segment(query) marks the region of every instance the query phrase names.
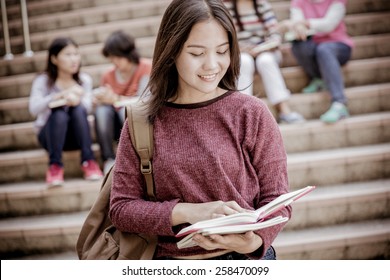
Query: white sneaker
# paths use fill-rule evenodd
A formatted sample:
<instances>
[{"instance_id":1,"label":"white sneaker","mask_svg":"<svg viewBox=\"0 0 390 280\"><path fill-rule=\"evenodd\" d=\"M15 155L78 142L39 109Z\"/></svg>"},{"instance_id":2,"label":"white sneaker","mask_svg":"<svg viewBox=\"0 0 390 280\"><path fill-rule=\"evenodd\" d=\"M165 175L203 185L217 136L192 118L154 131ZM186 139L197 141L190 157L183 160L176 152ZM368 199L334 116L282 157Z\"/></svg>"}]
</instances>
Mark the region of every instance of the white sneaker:
<instances>
[{"instance_id":1,"label":"white sneaker","mask_svg":"<svg viewBox=\"0 0 390 280\"><path fill-rule=\"evenodd\" d=\"M294 123L301 123L305 122L305 118L303 116L296 112L290 112L292 113L285 114L281 113L279 116L279 123L293 124Z\"/></svg>"},{"instance_id":2,"label":"white sneaker","mask_svg":"<svg viewBox=\"0 0 390 280\"><path fill-rule=\"evenodd\" d=\"M109 159L104 162L104 166L103 171L105 176L108 172L109 172L112 166L114 165L115 161L116 160L109 158L111 159Z\"/></svg>"}]
</instances>

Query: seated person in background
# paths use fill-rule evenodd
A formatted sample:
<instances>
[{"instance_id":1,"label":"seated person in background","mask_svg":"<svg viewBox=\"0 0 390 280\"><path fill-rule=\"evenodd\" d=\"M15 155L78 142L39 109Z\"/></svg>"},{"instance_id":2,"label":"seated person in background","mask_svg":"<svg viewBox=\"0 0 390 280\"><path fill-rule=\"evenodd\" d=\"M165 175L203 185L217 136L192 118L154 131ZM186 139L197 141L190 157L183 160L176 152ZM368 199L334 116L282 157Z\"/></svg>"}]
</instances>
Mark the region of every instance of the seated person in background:
<instances>
[{"instance_id":1,"label":"seated person in background","mask_svg":"<svg viewBox=\"0 0 390 280\"><path fill-rule=\"evenodd\" d=\"M97 138L101 151L101 156L104 163L104 173L106 174L114 163L115 157L113 144L114 140L118 139L124 120L124 105L129 102L144 91L148 82L151 69L151 59L141 58L135 45L135 41L133 37L121 31L116 31L110 35L106 41L102 51L103 55L111 61L114 67L107 72L103 74L101 81L101 87L95 91L94 98L94 103L96 104L95 113L95 124Z\"/></svg>"},{"instance_id":2,"label":"seated person in background","mask_svg":"<svg viewBox=\"0 0 390 280\"><path fill-rule=\"evenodd\" d=\"M62 158L62 151L81 149L81 167L84 173L84 178L88 180L94 180L102 178L102 173L98 165L95 160L93 152L91 148L92 142L90 132L90 128L87 119L88 112L91 111L92 104L91 100L92 80L90 76L85 73L80 73L81 57L76 44L71 38L57 38L51 44L48 51L48 58L46 71L35 78L32 85L29 102L29 110L32 115L37 117L35 123L39 143L49 154L49 167L46 174L46 181L49 186L61 185L64 181L64 174Z\"/></svg>"},{"instance_id":3,"label":"seated person in background","mask_svg":"<svg viewBox=\"0 0 390 280\"><path fill-rule=\"evenodd\" d=\"M238 83L239 90L247 94L253 95L253 83L255 71L257 70L262 79L267 98L274 107L278 115L278 121L281 123L298 123L306 121L300 114L291 110L288 104L290 93L286 86L279 66L282 60L282 55L279 49L282 40L281 36L277 31L278 23L271 6L266 0L253 0L253 9L250 14L241 13L236 0L231 1L223 1L229 9L235 21L241 48L241 60L240 75Z\"/></svg>"},{"instance_id":4,"label":"seated person in background","mask_svg":"<svg viewBox=\"0 0 390 280\"><path fill-rule=\"evenodd\" d=\"M346 4L347 0L291 0L291 16L290 20L282 22L281 27L284 31L290 30L294 33L296 39L293 43L292 47L292 51L297 60L311 80L310 84L302 91L309 93L327 88L331 95L332 103L329 110L319 117L326 123L333 123L350 115L346 106L347 101L344 91L344 84L341 66L347 63L350 59L353 46L353 42L347 33L344 19L346 12ZM307 36L309 31L314 36Z\"/></svg>"}]
</instances>

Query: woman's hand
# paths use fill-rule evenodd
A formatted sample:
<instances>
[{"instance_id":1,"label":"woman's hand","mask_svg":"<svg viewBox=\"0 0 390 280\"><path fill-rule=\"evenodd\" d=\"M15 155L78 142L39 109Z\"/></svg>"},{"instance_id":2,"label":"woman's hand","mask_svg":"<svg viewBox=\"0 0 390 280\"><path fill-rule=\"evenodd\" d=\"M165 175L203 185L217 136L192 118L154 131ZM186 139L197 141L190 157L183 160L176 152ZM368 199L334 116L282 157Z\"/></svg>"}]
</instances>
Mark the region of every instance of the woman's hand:
<instances>
[{"instance_id":1,"label":"woman's hand","mask_svg":"<svg viewBox=\"0 0 390 280\"><path fill-rule=\"evenodd\" d=\"M78 106L81 102L81 98L84 93L84 89L79 85L75 85L63 92L63 97L66 101L68 106L75 107L73 106Z\"/></svg>"},{"instance_id":2,"label":"woman's hand","mask_svg":"<svg viewBox=\"0 0 390 280\"><path fill-rule=\"evenodd\" d=\"M301 22L297 22L293 25L292 30L294 32L296 40L300 40L303 41L307 40L307 36L309 28L308 27L308 23L305 21L299 21Z\"/></svg>"},{"instance_id":3,"label":"woman's hand","mask_svg":"<svg viewBox=\"0 0 390 280\"><path fill-rule=\"evenodd\" d=\"M98 93L96 94L94 94L94 103L99 104L113 105L119 98L120 97L116 94L115 94L110 85L107 85L103 87L100 87Z\"/></svg>"},{"instance_id":4,"label":"woman's hand","mask_svg":"<svg viewBox=\"0 0 390 280\"><path fill-rule=\"evenodd\" d=\"M193 240L199 246L207 250L223 249L238 252L236 253L245 254L252 253L262 246L263 242L262 238L256 234L252 230L243 234L216 235L204 236L200 234L194 235Z\"/></svg>"},{"instance_id":5,"label":"woman's hand","mask_svg":"<svg viewBox=\"0 0 390 280\"><path fill-rule=\"evenodd\" d=\"M235 201L222 202L224 201L213 201L215 202L199 203L178 203L174 208L172 212L172 225L174 226L179 224L188 223L193 224L197 222L210 219L229 215L249 211L239 206Z\"/></svg>"},{"instance_id":6,"label":"woman's hand","mask_svg":"<svg viewBox=\"0 0 390 280\"><path fill-rule=\"evenodd\" d=\"M292 32L294 35L294 40L299 40L303 41L307 40L308 32L310 28L310 25L308 21L304 20L296 21L288 20L284 20L278 24L277 29L281 34L284 34L288 32Z\"/></svg>"}]
</instances>

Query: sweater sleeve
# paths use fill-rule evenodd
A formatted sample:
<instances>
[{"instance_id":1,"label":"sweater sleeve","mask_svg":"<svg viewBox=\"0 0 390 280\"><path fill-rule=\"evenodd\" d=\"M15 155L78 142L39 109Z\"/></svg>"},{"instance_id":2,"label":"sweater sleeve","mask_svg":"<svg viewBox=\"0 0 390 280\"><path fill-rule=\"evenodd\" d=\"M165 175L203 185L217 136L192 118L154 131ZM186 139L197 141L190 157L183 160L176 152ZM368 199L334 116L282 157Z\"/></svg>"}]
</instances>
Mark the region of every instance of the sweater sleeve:
<instances>
[{"instance_id":1,"label":"sweater sleeve","mask_svg":"<svg viewBox=\"0 0 390 280\"><path fill-rule=\"evenodd\" d=\"M278 126L274 118L266 106L263 103L261 111L252 109L252 111L249 115L246 134L251 136L245 138L253 139L247 143L247 147L252 159L252 164L257 174L260 191L257 196L256 209L270 202L279 196L289 191L287 167L287 158L281 134ZM284 226L284 223L270 227L255 232L263 239L263 246L256 251L249 255L249 257L257 259L261 258L265 253ZM289 206L273 214L269 218L281 215L290 219L292 208Z\"/></svg>"},{"instance_id":2,"label":"sweater sleeve","mask_svg":"<svg viewBox=\"0 0 390 280\"><path fill-rule=\"evenodd\" d=\"M171 236L175 234L172 229L171 213L178 200L171 201L153 202L147 200L146 187L140 169L140 161L132 144L129 134L127 121L125 121L120 138L117 151L116 162L114 169L112 190L111 193L110 217L114 225L120 230L126 232L136 232L156 235Z\"/></svg>"},{"instance_id":3,"label":"sweater sleeve","mask_svg":"<svg viewBox=\"0 0 390 280\"><path fill-rule=\"evenodd\" d=\"M38 76L34 79L30 93L29 102L29 111L31 115L35 117L39 114L45 111L49 110L48 105L52 99L52 98L53 97L48 94L49 91L47 87L47 79L46 75L42 75L44 74Z\"/></svg>"},{"instance_id":4,"label":"sweater sleeve","mask_svg":"<svg viewBox=\"0 0 390 280\"><path fill-rule=\"evenodd\" d=\"M82 81L82 86L84 90L84 93L81 100L81 104L85 107L88 113L91 113L92 109L92 85L93 87L92 79L88 74L84 73L80 73L80 77Z\"/></svg>"}]
</instances>

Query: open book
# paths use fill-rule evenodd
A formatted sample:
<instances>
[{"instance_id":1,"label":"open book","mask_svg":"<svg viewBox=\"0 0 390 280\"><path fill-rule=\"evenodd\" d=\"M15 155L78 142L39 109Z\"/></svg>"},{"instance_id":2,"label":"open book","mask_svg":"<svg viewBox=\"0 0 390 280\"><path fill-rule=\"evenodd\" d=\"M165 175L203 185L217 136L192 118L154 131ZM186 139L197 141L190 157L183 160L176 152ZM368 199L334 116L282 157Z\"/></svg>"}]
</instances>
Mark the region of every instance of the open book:
<instances>
[{"instance_id":1,"label":"open book","mask_svg":"<svg viewBox=\"0 0 390 280\"><path fill-rule=\"evenodd\" d=\"M113 105L115 108L119 108L129 106L131 104L135 103L139 100L139 96L131 96L133 97L128 97L126 98L115 102Z\"/></svg>"},{"instance_id":2,"label":"open book","mask_svg":"<svg viewBox=\"0 0 390 280\"><path fill-rule=\"evenodd\" d=\"M49 103L48 107L52 109L53 108L61 107L67 105L67 100L65 99L56 99L58 100L54 100Z\"/></svg>"},{"instance_id":3,"label":"open book","mask_svg":"<svg viewBox=\"0 0 390 280\"><path fill-rule=\"evenodd\" d=\"M284 40L288 42L289 42L293 41L297 39L295 33L291 31L289 31L284 34ZM307 29L306 36L311 36L315 34L316 32L314 30L310 29L308 31Z\"/></svg>"},{"instance_id":4,"label":"open book","mask_svg":"<svg viewBox=\"0 0 390 280\"><path fill-rule=\"evenodd\" d=\"M185 237L177 243L179 249L191 247L197 245L192 241L192 237L197 233L200 233L206 236L213 234L226 234L241 233L273 226L288 221L288 217L277 216L270 219L265 219L270 215L289 205L293 202L315 189L315 186L307 186L307 187L281 195L272 201L256 210L247 212L240 213L203 221L196 223L181 230L175 237Z\"/></svg>"},{"instance_id":5,"label":"open book","mask_svg":"<svg viewBox=\"0 0 390 280\"><path fill-rule=\"evenodd\" d=\"M270 41L266 41L258 45L253 47L252 52L260 54L262 52L269 51L278 47L279 47L280 43L274 40L268 40Z\"/></svg>"}]
</instances>

